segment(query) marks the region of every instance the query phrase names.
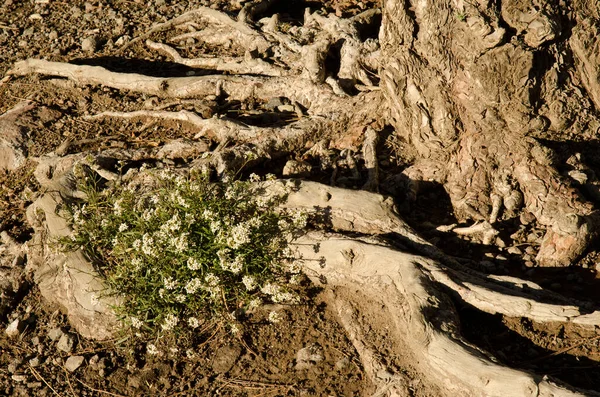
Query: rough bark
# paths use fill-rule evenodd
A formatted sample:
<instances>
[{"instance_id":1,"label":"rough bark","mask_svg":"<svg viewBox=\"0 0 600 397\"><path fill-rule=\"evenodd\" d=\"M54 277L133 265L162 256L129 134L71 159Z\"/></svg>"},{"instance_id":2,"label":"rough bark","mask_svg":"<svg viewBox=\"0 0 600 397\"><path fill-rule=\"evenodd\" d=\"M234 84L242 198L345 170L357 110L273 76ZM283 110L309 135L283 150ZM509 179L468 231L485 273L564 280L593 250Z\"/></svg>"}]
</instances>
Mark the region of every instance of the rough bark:
<instances>
[{"instance_id":1,"label":"rough bark","mask_svg":"<svg viewBox=\"0 0 600 397\"><path fill-rule=\"evenodd\" d=\"M552 1L522 1L484 2L424 1L419 3L401 0L390 0L385 3L380 38L385 60L381 71L382 84L393 124L415 147L422 161L430 167L433 159L444 172L431 173L445 186L459 219L489 219L494 197L501 196L507 210L513 211L519 207L519 195L523 196L523 205L548 230L537 258L541 266L565 266L573 263L583 252L595 234L597 214L576 188L556 171L551 152L531 137L543 132L563 133L569 130L582 137L590 136L598 122L593 112L581 111L598 105L598 74L594 66L598 57L597 40L593 32L599 28L592 16L598 13L598 3L574 2L572 9ZM565 120L564 108L575 109L580 121ZM583 96L578 104L569 99L574 91ZM575 67L566 59L571 53L576 59ZM573 26L573 33L569 39L568 29Z\"/></svg>"}]
</instances>

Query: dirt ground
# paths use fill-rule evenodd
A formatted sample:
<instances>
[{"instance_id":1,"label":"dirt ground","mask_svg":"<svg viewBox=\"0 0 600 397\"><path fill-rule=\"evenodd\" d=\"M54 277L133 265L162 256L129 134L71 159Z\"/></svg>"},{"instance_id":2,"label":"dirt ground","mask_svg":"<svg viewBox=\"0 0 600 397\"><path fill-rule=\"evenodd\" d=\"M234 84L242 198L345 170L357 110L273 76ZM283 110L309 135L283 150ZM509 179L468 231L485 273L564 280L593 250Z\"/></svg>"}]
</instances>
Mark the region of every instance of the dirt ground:
<instances>
[{"instance_id":1,"label":"dirt ground","mask_svg":"<svg viewBox=\"0 0 600 397\"><path fill-rule=\"evenodd\" d=\"M0 313L0 324L4 329L14 318L26 318L27 328L16 340L0 334L0 395L13 396L192 395L249 396L361 396L376 393L365 375L356 351L317 291L309 305L287 307L283 322L272 325L257 313L243 340L219 330L188 354L177 352L151 360L134 344L120 340L98 343L79 338L69 326L64 315L45 304L30 279L14 299L16 305ZM161 76L186 74L188 70L137 44L120 53L120 44L145 32L154 24L166 21L201 5L236 13L239 8L234 1L172 1L168 0L128 1L32 1L0 0L0 79L16 61L32 58L109 65L113 71L133 71ZM146 123L120 120L84 121L79 117L106 110L127 111L154 99L138 94L128 94L107 88L77 87L64 80L45 81L32 75L0 86L0 115L26 98L38 105L18 121L28 132L26 147L30 158L54 151L68 138L70 153L100 150L104 148L149 148L161 146L170 139L192 137L195 131L179 123ZM508 252L500 243L486 247L435 229L454 222L451 206L442 189L433 185L412 208L404 208L402 215L421 234L449 254L460 257L491 274L511 275L531 280L567 296L593 301L600 298L596 268L599 253L594 246L576 266L568 269L543 269L533 266L537 247L528 243L530 235L541 236L543 232L534 221L523 229L522 222L507 220L500 238L521 246ZM600 390L600 334L569 326L546 324L542 326L523 319L488 316L464 306L460 310L464 335L473 343L492 353L499 361L524 369L543 372L578 387ZM25 220L25 210L37 188L32 175L35 162L30 161L15 172L0 174L0 227L21 243L31 239L31 232ZM378 5L378 1L358 0L307 1L291 0L278 7L283 19L293 25L307 6L348 17ZM382 174L391 174L411 163L410 153L399 154L397 142L382 140L379 149ZM60 351L50 336L57 328L74 335L77 341L72 351ZM219 109L215 103L193 104L198 113L235 112L237 108ZM64 367L69 356L83 356L84 364L72 373ZM304 365L299 365L298 353L309 351L312 358ZM436 395L424 386L413 390L414 395ZM270 171L280 175L283 164L273 163ZM83 50L82 43L92 37L93 49ZM314 173L310 178L326 181L326 173ZM390 364L402 369L402 360L390 360Z\"/></svg>"}]
</instances>

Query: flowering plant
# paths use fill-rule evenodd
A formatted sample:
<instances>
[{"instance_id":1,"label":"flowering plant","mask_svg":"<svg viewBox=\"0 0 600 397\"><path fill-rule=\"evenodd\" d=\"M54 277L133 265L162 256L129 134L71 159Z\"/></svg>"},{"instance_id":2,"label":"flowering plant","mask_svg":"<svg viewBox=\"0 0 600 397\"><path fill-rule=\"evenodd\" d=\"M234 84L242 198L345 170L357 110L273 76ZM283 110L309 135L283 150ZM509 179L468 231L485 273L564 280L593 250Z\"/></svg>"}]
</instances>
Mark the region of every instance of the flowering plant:
<instances>
[{"instance_id":1,"label":"flowering plant","mask_svg":"<svg viewBox=\"0 0 600 397\"><path fill-rule=\"evenodd\" d=\"M79 172L80 187L87 199L70 204L73 235L61 241L63 249L81 249L94 262L107 285L107 293L120 295L122 304L115 309L124 322L139 333L157 334L184 329L192 331L210 320L225 321L233 333L238 332L240 313L254 310L263 303L297 303L300 297L290 286L298 278L299 270L288 244L292 234L305 226L307 218L301 214L290 214L275 209L282 197L265 197L257 194L256 183L262 178L252 175L249 182L225 178L222 182L209 183L208 178L200 173L177 174L173 171L163 170L159 172L143 171L137 176L151 177L152 183L132 183L100 189L98 180Z\"/></svg>"}]
</instances>

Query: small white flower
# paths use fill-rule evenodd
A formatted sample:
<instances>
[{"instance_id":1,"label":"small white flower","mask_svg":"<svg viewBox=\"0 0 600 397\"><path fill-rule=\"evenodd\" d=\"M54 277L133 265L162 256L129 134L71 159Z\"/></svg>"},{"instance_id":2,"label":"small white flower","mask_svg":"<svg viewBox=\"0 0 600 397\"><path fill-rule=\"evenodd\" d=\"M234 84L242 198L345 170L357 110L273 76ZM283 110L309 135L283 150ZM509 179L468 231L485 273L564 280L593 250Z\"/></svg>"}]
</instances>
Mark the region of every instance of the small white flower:
<instances>
[{"instance_id":1,"label":"small white flower","mask_svg":"<svg viewBox=\"0 0 600 397\"><path fill-rule=\"evenodd\" d=\"M197 258L190 257L187 261L187 266L190 270L195 271L201 269L201 262L196 259Z\"/></svg>"},{"instance_id":2,"label":"small white flower","mask_svg":"<svg viewBox=\"0 0 600 397\"><path fill-rule=\"evenodd\" d=\"M186 295L184 294L177 294L175 297L176 301L180 303L184 303L186 299Z\"/></svg>"},{"instance_id":3,"label":"small white flower","mask_svg":"<svg viewBox=\"0 0 600 397\"><path fill-rule=\"evenodd\" d=\"M203 284L201 279L197 278L194 278L188 282L185 286L185 289L188 294L194 294L197 290L201 288Z\"/></svg>"},{"instance_id":4,"label":"small white flower","mask_svg":"<svg viewBox=\"0 0 600 397\"><path fill-rule=\"evenodd\" d=\"M164 296L166 292L167 291L163 288L162 288L160 289L159 290L159 294L160 298L164 298Z\"/></svg>"},{"instance_id":5,"label":"small white flower","mask_svg":"<svg viewBox=\"0 0 600 397\"><path fill-rule=\"evenodd\" d=\"M231 324L230 327L230 332L234 335L238 335L240 331L239 327L235 324Z\"/></svg>"},{"instance_id":6,"label":"small white flower","mask_svg":"<svg viewBox=\"0 0 600 397\"><path fill-rule=\"evenodd\" d=\"M211 273L210 273L205 276L205 281L209 286L214 287L218 286L220 282L220 281L219 277Z\"/></svg>"},{"instance_id":7,"label":"small white flower","mask_svg":"<svg viewBox=\"0 0 600 397\"><path fill-rule=\"evenodd\" d=\"M131 260L131 264L133 268L134 271L138 271L142 268L143 264L143 262L140 258L136 257Z\"/></svg>"},{"instance_id":8,"label":"small white flower","mask_svg":"<svg viewBox=\"0 0 600 397\"><path fill-rule=\"evenodd\" d=\"M250 173L249 180L252 182L259 182L261 180L260 176L256 175L258 174L253 173L251 175Z\"/></svg>"},{"instance_id":9,"label":"small white flower","mask_svg":"<svg viewBox=\"0 0 600 397\"><path fill-rule=\"evenodd\" d=\"M152 237L146 233L142 237L142 252L146 255L153 257L157 256L156 250L155 247L155 242L153 238L154 237Z\"/></svg>"},{"instance_id":10,"label":"small white flower","mask_svg":"<svg viewBox=\"0 0 600 397\"><path fill-rule=\"evenodd\" d=\"M113 210L115 214L115 215L119 216L122 215L123 211L122 205L123 201L123 198L120 198L116 200L113 205Z\"/></svg>"},{"instance_id":11,"label":"small white flower","mask_svg":"<svg viewBox=\"0 0 600 397\"><path fill-rule=\"evenodd\" d=\"M161 328L166 331L171 330L177 325L179 321L178 317L172 314L168 314L165 319L163 324L161 324Z\"/></svg>"},{"instance_id":12,"label":"small white flower","mask_svg":"<svg viewBox=\"0 0 600 397\"><path fill-rule=\"evenodd\" d=\"M186 357L189 359L193 359L196 355L193 349L192 350L191 348L186 350Z\"/></svg>"},{"instance_id":13,"label":"small white flower","mask_svg":"<svg viewBox=\"0 0 600 397\"><path fill-rule=\"evenodd\" d=\"M176 347L172 347L168 350L172 353L170 354L175 354L179 353L179 349Z\"/></svg>"},{"instance_id":14,"label":"small white flower","mask_svg":"<svg viewBox=\"0 0 600 397\"><path fill-rule=\"evenodd\" d=\"M188 325L192 328L198 328L200 325L200 321L195 317L189 317L188 320Z\"/></svg>"},{"instance_id":15,"label":"small white flower","mask_svg":"<svg viewBox=\"0 0 600 397\"><path fill-rule=\"evenodd\" d=\"M282 316L277 312L275 311L271 311L268 316L269 323L270 322L274 324L279 322L282 320Z\"/></svg>"},{"instance_id":16,"label":"small white flower","mask_svg":"<svg viewBox=\"0 0 600 397\"><path fill-rule=\"evenodd\" d=\"M254 277L246 275L247 276L243 276L242 281L247 291L251 291L255 289L256 287L256 281Z\"/></svg>"},{"instance_id":17,"label":"small white flower","mask_svg":"<svg viewBox=\"0 0 600 397\"><path fill-rule=\"evenodd\" d=\"M118 230L119 232L123 232L129 229L129 226L125 223L123 223L119 226Z\"/></svg>"},{"instance_id":18,"label":"small white flower","mask_svg":"<svg viewBox=\"0 0 600 397\"><path fill-rule=\"evenodd\" d=\"M176 280L175 280L171 276L164 278L163 281L164 285L167 290L174 290L177 286L178 284Z\"/></svg>"},{"instance_id":19,"label":"small white flower","mask_svg":"<svg viewBox=\"0 0 600 397\"><path fill-rule=\"evenodd\" d=\"M106 218L102 219L102 220L100 224L102 228L104 228L108 227L109 223L109 221Z\"/></svg>"},{"instance_id":20,"label":"small white flower","mask_svg":"<svg viewBox=\"0 0 600 397\"><path fill-rule=\"evenodd\" d=\"M96 294L91 294L90 299L91 303L93 306L97 306L99 303L99 299Z\"/></svg>"},{"instance_id":21,"label":"small white flower","mask_svg":"<svg viewBox=\"0 0 600 397\"><path fill-rule=\"evenodd\" d=\"M157 347L153 344L148 343L146 347L147 351L148 354L153 355L159 355L160 353L160 352Z\"/></svg>"},{"instance_id":22,"label":"small white flower","mask_svg":"<svg viewBox=\"0 0 600 397\"><path fill-rule=\"evenodd\" d=\"M131 324L133 327L138 329L142 327L143 323L143 321L142 321L136 317L130 317Z\"/></svg>"},{"instance_id":23,"label":"small white flower","mask_svg":"<svg viewBox=\"0 0 600 397\"><path fill-rule=\"evenodd\" d=\"M291 276L289 280L289 283L293 285L297 285L300 284L303 279L303 276L300 274L295 274Z\"/></svg>"},{"instance_id":24,"label":"small white flower","mask_svg":"<svg viewBox=\"0 0 600 397\"><path fill-rule=\"evenodd\" d=\"M249 302L247 306L247 310L251 311L259 307L262 303L261 299L259 298L254 298Z\"/></svg>"}]
</instances>

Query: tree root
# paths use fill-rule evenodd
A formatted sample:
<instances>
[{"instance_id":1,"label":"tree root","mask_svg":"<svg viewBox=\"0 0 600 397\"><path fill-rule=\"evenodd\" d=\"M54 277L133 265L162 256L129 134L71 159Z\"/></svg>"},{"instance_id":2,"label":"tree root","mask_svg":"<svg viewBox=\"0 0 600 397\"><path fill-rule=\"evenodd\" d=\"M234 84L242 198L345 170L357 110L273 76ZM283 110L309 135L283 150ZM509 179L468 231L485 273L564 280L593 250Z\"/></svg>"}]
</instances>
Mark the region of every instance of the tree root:
<instances>
[{"instance_id":1,"label":"tree root","mask_svg":"<svg viewBox=\"0 0 600 397\"><path fill-rule=\"evenodd\" d=\"M513 369L498 364L481 351L463 341L458 334L458 317L449 301L439 292L430 278L422 272L421 268L426 259L398 252L373 242L366 242L334 235L312 233L297 240L297 247L307 273L317 282L326 280L327 287L334 291L333 304L341 312L342 324L350 325L347 330L352 340L362 342L356 344L358 352L364 352L364 336L368 332L388 341L394 340L393 354L403 357L411 357L421 379L438 387L440 396L471 395L502 396L569 396L600 395L590 391L580 393L566 386L559 386L544 377ZM377 368L377 361L372 361L373 353L362 357L366 368L372 367ZM380 378L372 377L372 381L381 387L385 385ZM375 345L369 351L376 351L384 347ZM383 322L372 321L378 318ZM355 328L364 328L362 332ZM360 292L355 290L360 285Z\"/></svg>"},{"instance_id":2,"label":"tree root","mask_svg":"<svg viewBox=\"0 0 600 397\"><path fill-rule=\"evenodd\" d=\"M146 40L146 45L151 49L160 52L172 58L174 62L190 67L237 74L247 74L282 77L290 74L285 69L272 65L260 59L253 59L250 57L243 58L227 57L200 57L192 59L183 58L174 48L166 44L154 42L150 40Z\"/></svg>"}]
</instances>

